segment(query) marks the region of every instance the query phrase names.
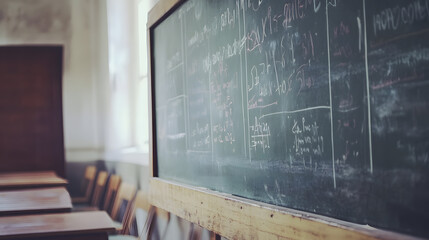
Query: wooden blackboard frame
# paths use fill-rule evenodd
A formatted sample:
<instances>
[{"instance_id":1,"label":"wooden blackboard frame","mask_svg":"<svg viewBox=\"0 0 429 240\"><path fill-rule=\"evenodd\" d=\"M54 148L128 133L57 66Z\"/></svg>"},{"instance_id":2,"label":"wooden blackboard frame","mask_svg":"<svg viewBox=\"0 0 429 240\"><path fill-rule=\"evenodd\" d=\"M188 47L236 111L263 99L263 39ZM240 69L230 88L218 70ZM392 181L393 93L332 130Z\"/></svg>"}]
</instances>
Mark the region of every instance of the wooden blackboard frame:
<instances>
[{"instance_id":1,"label":"wooden blackboard frame","mask_svg":"<svg viewBox=\"0 0 429 240\"><path fill-rule=\"evenodd\" d=\"M158 178L156 134L155 95L153 53L153 29L179 7L185 0L161 0L149 11L147 24L149 75L149 113L150 153L150 204L167 211L229 239L335 239L364 240L387 239L400 239L411 240L420 238L374 228L370 226L357 224L315 214L272 205L219 192L169 181Z\"/></svg>"}]
</instances>

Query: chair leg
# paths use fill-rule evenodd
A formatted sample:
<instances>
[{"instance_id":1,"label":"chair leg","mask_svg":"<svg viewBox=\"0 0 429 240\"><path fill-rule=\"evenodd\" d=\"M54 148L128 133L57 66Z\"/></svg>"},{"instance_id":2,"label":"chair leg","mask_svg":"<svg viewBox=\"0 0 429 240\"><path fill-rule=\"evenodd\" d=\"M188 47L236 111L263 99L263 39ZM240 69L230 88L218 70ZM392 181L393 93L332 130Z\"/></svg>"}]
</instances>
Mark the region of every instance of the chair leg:
<instances>
[{"instance_id":1,"label":"chair leg","mask_svg":"<svg viewBox=\"0 0 429 240\"><path fill-rule=\"evenodd\" d=\"M220 235L217 234L213 232L210 232L210 240L221 240L221 239Z\"/></svg>"},{"instance_id":2,"label":"chair leg","mask_svg":"<svg viewBox=\"0 0 429 240\"><path fill-rule=\"evenodd\" d=\"M167 219L167 222L163 232L161 236L161 239L164 239L167 232L170 220L170 214L171 213L167 212L167 217L166 215Z\"/></svg>"},{"instance_id":3,"label":"chair leg","mask_svg":"<svg viewBox=\"0 0 429 240\"><path fill-rule=\"evenodd\" d=\"M192 232L190 236L190 240L200 240L202 236L202 232L203 228L195 224L191 224L193 225L192 230Z\"/></svg>"},{"instance_id":4,"label":"chair leg","mask_svg":"<svg viewBox=\"0 0 429 240\"><path fill-rule=\"evenodd\" d=\"M194 231L194 224L191 223L190 226L191 224L188 234L188 240L192 240L192 236Z\"/></svg>"},{"instance_id":5,"label":"chair leg","mask_svg":"<svg viewBox=\"0 0 429 240\"><path fill-rule=\"evenodd\" d=\"M129 234L131 222L132 221L133 209L133 204L130 204L125 211L123 218L124 219L122 224L122 228L119 234L124 235L125 235Z\"/></svg>"},{"instance_id":6,"label":"chair leg","mask_svg":"<svg viewBox=\"0 0 429 240\"><path fill-rule=\"evenodd\" d=\"M150 239L151 234L153 225L153 222L155 218L156 208L153 206L151 206L148 212L148 215L146 219L145 224L142 231L143 231L141 235L140 233L139 236L145 237L145 239Z\"/></svg>"}]
</instances>

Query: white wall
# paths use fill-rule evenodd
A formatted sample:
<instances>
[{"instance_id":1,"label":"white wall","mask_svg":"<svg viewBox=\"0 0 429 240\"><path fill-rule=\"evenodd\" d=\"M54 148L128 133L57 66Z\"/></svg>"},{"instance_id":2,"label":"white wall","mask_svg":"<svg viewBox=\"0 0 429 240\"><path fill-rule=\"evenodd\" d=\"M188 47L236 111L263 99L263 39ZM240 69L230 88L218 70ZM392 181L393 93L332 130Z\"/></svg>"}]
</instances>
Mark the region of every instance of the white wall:
<instances>
[{"instance_id":1,"label":"white wall","mask_svg":"<svg viewBox=\"0 0 429 240\"><path fill-rule=\"evenodd\" d=\"M107 37L106 22L103 18L103 6L105 10L105 4L103 0L69 0L71 7L71 20L70 25L71 29L70 44L70 70L68 73L68 78L64 80L63 96L65 141L67 159L72 158L93 160L91 158L98 157L98 153L102 152L103 148L103 144L101 135L103 132L102 123L102 109L100 109L100 102L98 96L103 90L99 83L106 80L108 68L107 65ZM85 153L86 156L76 157L77 153Z\"/></svg>"},{"instance_id":2,"label":"white wall","mask_svg":"<svg viewBox=\"0 0 429 240\"><path fill-rule=\"evenodd\" d=\"M107 71L107 64L104 60L107 56L107 30L103 29L103 21L99 17L103 12L103 0L40 0L36 1L20 0L1 0L0 5L0 45L26 45L49 44L59 44L64 46L63 102L64 131L66 154L73 156L73 152L83 152L98 153L104 148L100 137L102 130L99 126L100 116L97 96L99 95L98 81L106 76L102 73Z\"/></svg>"}]
</instances>

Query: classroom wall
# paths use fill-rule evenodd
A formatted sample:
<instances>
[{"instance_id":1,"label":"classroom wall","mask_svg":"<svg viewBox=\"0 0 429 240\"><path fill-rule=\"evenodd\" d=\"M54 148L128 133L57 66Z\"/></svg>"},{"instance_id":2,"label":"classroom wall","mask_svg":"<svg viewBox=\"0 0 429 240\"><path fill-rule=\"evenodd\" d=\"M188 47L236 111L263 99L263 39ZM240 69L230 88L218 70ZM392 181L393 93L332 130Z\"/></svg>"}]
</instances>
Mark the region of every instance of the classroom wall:
<instances>
[{"instance_id":1,"label":"classroom wall","mask_svg":"<svg viewBox=\"0 0 429 240\"><path fill-rule=\"evenodd\" d=\"M148 154L120 154L134 144L134 132L130 127L135 124L133 94L132 90L138 77L137 70L137 35L136 29L137 15L136 0L128 1L106 0L1 0L0 5L0 45L22 45L59 44L64 46L63 103L65 150L67 162L91 162L99 160L139 162L147 167Z\"/></svg>"},{"instance_id":2,"label":"classroom wall","mask_svg":"<svg viewBox=\"0 0 429 240\"><path fill-rule=\"evenodd\" d=\"M99 159L122 160L122 158L144 158L147 163L147 155L122 154L136 145L135 132L132 128L136 125L134 93L135 86L138 79L138 53L136 25L137 21L137 0L126 1L106 0L1 0L0 5L0 45L20 45L59 44L64 46L63 104L64 132L66 156L66 161L91 161Z\"/></svg>"},{"instance_id":3,"label":"classroom wall","mask_svg":"<svg viewBox=\"0 0 429 240\"><path fill-rule=\"evenodd\" d=\"M36 1L22 0L1 0L0 5L0 45L20 45L59 44L64 46L63 104L65 146L67 153L72 152L76 149L97 150L101 148L99 121L100 117L97 98L99 90L96 82L102 78L106 68L103 64L104 59L102 47L107 45L103 42L102 23L98 18L102 12L100 6L105 1L99 0L40 0Z\"/></svg>"},{"instance_id":4,"label":"classroom wall","mask_svg":"<svg viewBox=\"0 0 429 240\"><path fill-rule=\"evenodd\" d=\"M60 44L64 46L63 103L64 133L67 167L66 165L67 176L70 181L69 187L72 195L78 194L81 179L86 166L95 165L100 169L119 174L123 180L145 191L149 191L149 177L148 154L128 153L135 143L136 137L132 127L136 125L134 94L131 90L136 87L138 78L137 53L136 10L135 5L138 0L126 1L108 0L3 0L0 3L0 45L17 45ZM166 239L181 239L186 235L192 224L173 216L168 224L162 219L157 219L154 236ZM153 6L158 0L150 0L149 6ZM204 231L204 239L208 239L208 232Z\"/></svg>"}]
</instances>

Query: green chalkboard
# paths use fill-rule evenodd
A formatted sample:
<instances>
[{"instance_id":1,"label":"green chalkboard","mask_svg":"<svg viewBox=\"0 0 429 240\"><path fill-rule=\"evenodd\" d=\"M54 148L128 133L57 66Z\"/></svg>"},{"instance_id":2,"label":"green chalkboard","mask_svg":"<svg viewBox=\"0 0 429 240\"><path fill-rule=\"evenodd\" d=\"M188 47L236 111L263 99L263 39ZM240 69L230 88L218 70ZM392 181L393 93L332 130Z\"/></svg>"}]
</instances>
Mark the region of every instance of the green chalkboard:
<instances>
[{"instance_id":1,"label":"green chalkboard","mask_svg":"<svg viewBox=\"0 0 429 240\"><path fill-rule=\"evenodd\" d=\"M155 152L158 177L273 204L415 235L429 237L429 49L429 0L383 0L377 1L355 0L235 0L187 0L176 8L164 19L151 28L151 54Z\"/></svg>"}]
</instances>

